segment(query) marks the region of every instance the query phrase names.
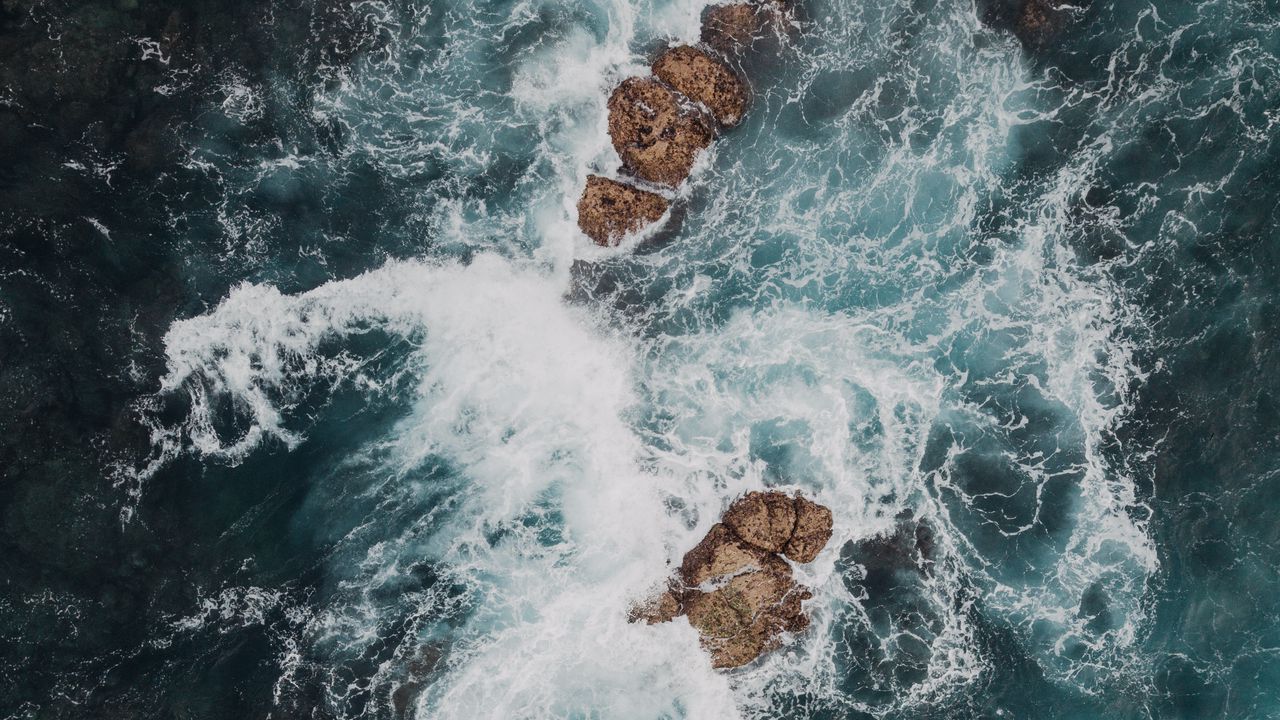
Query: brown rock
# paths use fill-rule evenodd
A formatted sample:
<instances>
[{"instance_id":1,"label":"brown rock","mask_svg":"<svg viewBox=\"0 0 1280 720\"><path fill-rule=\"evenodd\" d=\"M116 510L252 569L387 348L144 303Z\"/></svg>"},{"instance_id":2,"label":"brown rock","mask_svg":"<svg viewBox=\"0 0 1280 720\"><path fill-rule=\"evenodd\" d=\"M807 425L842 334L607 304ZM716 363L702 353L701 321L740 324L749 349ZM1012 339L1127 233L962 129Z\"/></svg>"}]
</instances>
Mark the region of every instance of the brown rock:
<instances>
[{"instance_id":1,"label":"brown rock","mask_svg":"<svg viewBox=\"0 0 1280 720\"><path fill-rule=\"evenodd\" d=\"M770 491L766 492L751 492L734 502L725 513L723 520L743 541L768 552L781 552L791 538L796 524L796 512L793 498L781 492Z\"/></svg>"},{"instance_id":2,"label":"brown rock","mask_svg":"<svg viewBox=\"0 0 1280 720\"><path fill-rule=\"evenodd\" d=\"M671 89L652 78L629 78L616 88L608 101L610 137L627 170L644 180L675 187L687 177L699 152L712 142L712 132L704 116L694 108L683 106L678 97Z\"/></svg>"},{"instance_id":3,"label":"brown rock","mask_svg":"<svg viewBox=\"0 0 1280 720\"><path fill-rule=\"evenodd\" d=\"M776 648L781 643L780 634L785 631L795 632L807 627L808 623L801 606L802 601L811 597L811 592L793 583L789 567L782 563L765 571L751 571L734 575L714 592L691 591L684 606L691 626L699 630L704 647L711 653L713 667L722 668L741 666L753 660L763 652Z\"/></svg>"},{"instance_id":4,"label":"brown rock","mask_svg":"<svg viewBox=\"0 0 1280 720\"><path fill-rule=\"evenodd\" d=\"M653 74L687 97L706 106L720 125L733 126L741 120L747 104L747 94L745 85L729 66L699 49L688 46L677 46L664 51L652 65Z\"/></svg>"},{"instance_id":5,"label":"brown rock","mask_svg":"<svg viewBox=\"0 0 1280 720\"><path fill-rule=\"evenodd\" d=\"M686 554L680 568L680 582L636 607L630 615L630 621L663 622L683 613L699 633L703 647L711 654L713 668L741 667L781 644L783 633L802 631L809 623L801 603L813 596L810 591L794 582L790 565L775 552L763 549L789 547L797 541L806 555L816 555L831 534L831 512L825 508L802 498L793 498L777 491L749 493L731 505L721 522L713 526L701 542ZM802 524L804 533L792 532Z\"/></svg>"},{"instance_id":6,"label":"brown rock","mask_svg":"<svg viewBox=\"0 0 1280 720\"><path fill-rule=\"evenodd\" d=\"M668 201L660 195L596 175L590 175L578 205L578 223L583 232L600 245L616 245L625 235L638 231L660 219L668 208Z\"/></svg>"},{"instance_id":7,"label":"brown rock","mask_svg":"<svg viewBox=\"0 0 1280 720\"><path fill-rule=\"evenodd\" d=\"M712 527L702 541L685 555L680 570L680 576L686 587L695 588L704 584L726 579L740 573L753 571L790 572L789 566L777 556L754 547L741 539L726 524L718 523Z\"/></svg>"},{"instance_id":8,"label":"brown rock","mask_svg":"<svg viewBox=\"0 0 1280 720\"><path fill-rule=\"evenodd\" d=\"M784 550L786 556L799 563L807 563L813 561L831 538L832 532L832 513L828 508L798 496L795 500L796 521L794 531Z\"/></svg>"},{"instance_id":9,"label":"brown rock","mask_svg":"<svg viewBox=\"0 0 1280 720\"><path fill-rule=\"evenodd\" d=\"M632 608L629 618L629 622L636 622L642 620L649 624L663 623L672 620L681 613L681 602L671 590L667 590L653 596Z\"/></svg>"},{"instance_id":10,"label":"brown rock","mask_svg":"<svg viewBox=\"0 0 1280 720\"><path fill-rule=\"evenodd\" d=\"M744 604L734 596L724 592L697 594L688 601L688 616L690 624L699 631L703 647L711 654L713 667L719 668L744 666L767 650L769 640L762 628L755 628Z\"/></svg>"},{"instance_id":11,"label":"brown rock","mask_svg":"<svg viewBox=\"0 0 1280 720\"><path fill-rule=\"evenodd\" d=\"M703 12L701 38L703 43L723 53L736 54L753 46L756 42L781 28L785 17L779 4L772 2L741 2L707 7Z\"/></svg>"},{"instance_id":12,"label":"brown rock","mask_svg":"<svg viewBox=\"0 0 1280 720\"><path fill-rule=\"evenodd\" d=\"M411 657L399 673L391 698L393 716L398 719L411 717L412 706L415 699L429 684L430 675L438 666L444 654L444 648L436 643L429 643L419 648L415 656Z\"/></svg>"}]
</instances>

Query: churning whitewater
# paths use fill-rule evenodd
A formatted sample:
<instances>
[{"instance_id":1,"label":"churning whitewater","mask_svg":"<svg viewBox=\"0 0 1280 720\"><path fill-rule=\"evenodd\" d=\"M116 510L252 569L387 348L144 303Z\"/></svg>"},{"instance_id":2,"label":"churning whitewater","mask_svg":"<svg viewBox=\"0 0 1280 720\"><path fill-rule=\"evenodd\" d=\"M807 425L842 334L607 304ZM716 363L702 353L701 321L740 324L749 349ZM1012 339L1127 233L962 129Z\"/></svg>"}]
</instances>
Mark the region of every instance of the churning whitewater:
<instances>
[{"instance_id":1,"label":"churning whitewater","mask_svg":"<svg viewBox=\"0 0 1280 720\"><path fill-rule=\"evenodd\" d=\"M134 40L164 96L208 81L211 93L151 191L130 196L151 207L178 283L142 287L169 307L149 347L146 303L122 305L121 351L48 362L108 361L143 437L129 446L120 422L94 439L111 479L93 502L121 538L124 573L104 600L35 592L0 604L6 635L44 649L33 628L87 627L115 607L124 637L92 640L55 679L7 689L19 717L38 717L42 693L138 716L488 719L951 718L1267 718L1280 711L1274 529L1249 513L1272 506L1274 469L1270 297L1280 130L1280 10L1274 3L1011 0L797 0L774 40L733 62L748 88L743 116L666 186L631 178L610 136L609 95L670 46L699 43L707 0L368 0L353 5L370 44L319 62L315 80L280 71L169 63L176 35ZM809 499L832 511L832 538L812 562L790 565L808 623L744 666L719 670L689 618L633 623L636 605L661 590L736 499L767 489ZM652 226L599 246L579 230L579 199L591 176L619 178L662 199ZM97 243L129 243L124 219L84 209ZM19 295L0 294L0 331L24 318ZM109 185L120 165L61 163ZM167 588L131 605L129 587L149 581Z\"/></svg>"},{"instance_id":2,"label":"churning whitewater","mask_svg":"<svg viewBox=\"0 0 1280 720\"><path fill-rule=\"evenodd\" d=\"M1011 636L1050 680L1089 694L1140 681L1145 668L1133 649L1146 620L1141 594L1158 564L1130 470L1106 455L1141 371L1132 361L1138 315L1102 272L1079 261L1064 239L1072 196L1098 155L1088 151L1026 192L1012 168L1011 129L1057 111L1035 107L1037 83L1014 44L982 28L967 4L938 5L927 20L909 7L849 3L810 9L801 34L760 72L749 123L696 167L686 220L669 243L614 251L595 249L574 230L568 209L587 170L615 164L603 130L605 88L641 63L629 49L696 35L699 5L607 7L607 33L565 30L497 63L473 48L511 25L468 22L442 34L438 64L409 70L399 56L423 51L421 26L317 105L361 140L353 154L397 172L427 161L446 166L441 180L483 171L517 136L532 133L522 175L492 206L424 200L440 251L288 295L265 283L239 285L213 310L170 327L158 402L187 408L178 423L152 415L156 462L192 452L204 461L237 465L258 452L300 451L319 413L362 424L363 402L399 408L334 466L313 471L316 522L353 499L369 513L332 539L321 601L282 608L277 700L303 675L318 675L338 712L355 712L363 692L409 704L417 718L760 717L851 712L888 717L950 706L980 687L1001 657L978 637L986 623ZM713 672L689 625L630 626L627 608L666 576L735 496L766 487L801 490L835 510L833 547L800 573L814 592L811 629L745 671ZM849 548L893 535L902 517L928 526L937 540L932 569L891 588L871 588ZM175 634L219 632L287 599L255 588L222 589L204 602L218 609L174 621ZM1016 189L1028 204L1001 240L974 236L985 206ZM1107 623L1077 611L1089 595L1105 598ZM483 87L493 74L510 77L508 94ZM910 21L912 33L884 31Z\"/></svg>"}]
</instances>

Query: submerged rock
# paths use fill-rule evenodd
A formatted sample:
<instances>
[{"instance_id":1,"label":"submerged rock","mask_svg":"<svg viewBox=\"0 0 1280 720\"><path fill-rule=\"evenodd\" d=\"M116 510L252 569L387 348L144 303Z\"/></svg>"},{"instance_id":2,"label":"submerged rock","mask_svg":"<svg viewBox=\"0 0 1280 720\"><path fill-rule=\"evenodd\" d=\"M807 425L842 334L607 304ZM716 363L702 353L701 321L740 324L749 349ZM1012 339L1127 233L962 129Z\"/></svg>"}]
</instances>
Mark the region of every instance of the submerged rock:
<instances>
[{"instance_id":1,"label":"submerged rock","mask_svg":"<svg viewBox=\"0 0 1280 720\"><path fill-rule=\"evenodd\" d=\"M896 526L884 533L844 545L835 563L836 572L851 595L859 598L860 612L868 621L844 626L843 640L847 645L848 672L873 686L919 687L928 680L937 661L936 652L949 652L947 644L940 641L957 609L964 606L972 589L964 586L943 588L934 579L936 563L940 560L930 524L905 511L898 516Z\"/></svg>"},{"instance_id":2,"label":"submerged rock","mask_svg":"<svg viewBox=\"0 0 1280 720\"><path fill-rule=\"evenodd\" d=\"M1071 18L1071 12L1085 5L1088 1L1074 0L982 0L979 5L980 16L987 26L1012 32L1020 41L1025 48L1034 49L1046 46L1061 32Z\"/></svg>"},{"instance_id":3,"label":"submerged rock","mask_svg":"<svg viewBox=\"0 0 1280 720\"><path fill-rule=\"evenodd\" d=\"M745 85L729 66L705 52L691 46L677 46L664 51L652 65L653 74L687 97L706 106L719 124L731 127L741 121L747 102L747 94Z\"/></svg>"},{"instance_id":4,"label":"submerged rock","mask_svg":"<svg viewBox=\"0 0 1280 720\"><path fill-rule=\"evenodd\" d=\"M709 145L713 139L712 130L703 115L694 108L683 105L675 92L657 80L650 78L629 78L616 88L608 102L609 115L608 128L612 143L627 170L643 180L674 187L680 184L689 174L698 153Z\"/></svg>"},{"instance_id":5,"label":"submerged rock","mask_svg":"<svg viewBox=\"0 0 1280 720\"><path fill-rule=\"evenodd\" d=\"M700 634L703 647L711 654L713 668L740 667L782 644L783 633L801 631L809 625L801 603L813 596L809 590L793 581L791 566L777 553L798 541L805 549L804 556L812 560L831 535L831 513L827 508L800 497L773 491L749 493L734 503L724 515L724 522L715 524L699 544L685 554L676 583L632 609L631 622L660 623L683 614ZM804 536L795 535L802 522L806 523Z\"/></svg>"},{"instance_id":6,"label":"submerged rock","mask_svg":"<svg viewBox=\"0 0 1280 720\"><path fill-rule=\"evenodd\" d=\"M707 7L704 11L702 17L701 42L725 54L737 54L750 48L759 40L781 29L784 19L784 11L777 2L740 2Z\"/></svg>"},{"instance_id":7,"label":"submerged rock","mask_svg":"<svg viewBox=\"0 0 1280 720\"><path fill-rule=\"evenodd\" d=\"M590 175L578 204L578 223L583 232L600 245L615 245L626 235L640 230L660 219L667 210L668 201L660 195L637 188L627 184L595 175Z\"/></svg>"}]
</instances>

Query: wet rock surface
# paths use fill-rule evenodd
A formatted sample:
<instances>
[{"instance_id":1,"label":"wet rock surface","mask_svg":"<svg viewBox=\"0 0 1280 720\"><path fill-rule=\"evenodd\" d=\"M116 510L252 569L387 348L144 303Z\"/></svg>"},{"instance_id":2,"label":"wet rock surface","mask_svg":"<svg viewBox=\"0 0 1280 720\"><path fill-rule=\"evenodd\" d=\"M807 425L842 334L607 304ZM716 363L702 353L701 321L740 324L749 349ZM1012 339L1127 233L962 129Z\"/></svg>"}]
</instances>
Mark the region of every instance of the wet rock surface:
<instances>
[{"instance_id":1,"label":"wet rock surface","mask_svg":"<svg viewBox=\"0 0 1280 720\"><path fill-rule=\"evenodd\" d=\"M608 101L609 118L608 125L610 138L627 171L643 180L673 187L687 179L698 154L711 143L713 136L709 123L699 111L683 102L679 96L668 87L652 78L629 78L615 90Z\"/></svg>"},{"instance_id":2,"label":"wet rock surface","mask_svg":"<svg viewBox=\"0 0 1280 720\"><path fill-rule=\"evenodd\" d=\"M781 493L750 493L733 504L725 514L723 520L739 537L758 548L773 553L782 552L790 540L796 523L796 509L792 498Z\"/></svg>"},{"instance_id":3,"label":"wet rock surface","mask_svg":"<svg viewBox=\"0 0 1280 720\"><path fill-rule=\"evenodd\" d=\"M660 195L623 183L596 175L590 175L577 207L579 227L593 240L600 245L616 245L625 235L636 232L658 221L668 209L668 201Z\"/></svg>"},{"instance_id":4,"label":"wet rock surface","mask_svg":"<svg viewBox=\"0 0 1280 720\"><path fill-rule=\"evenodd\" d=\"M782 28L785 17L783 10L778 3L768 2L760 3L744 2L710 6L703 11L700 41L723 54L737 55L751 48L759 41L777 32Z\"/></svg>"},{"instance_id":5,"label":"wet rock surface","mask_svg":"<svg viewBox=\"0 0 1280 720\"><path fill-rule=\"evenodd\" d=\"M740 123L748 104L748 85L734 67L742 67L744 52L770 33L778 37L787 15L786 5L778 0L755 3L733 3L709 8L703 13L702 47L683 45L666 49L652 64L653 77L628 78L615 89L608 100L608 134L626 173L646 182L677 188L689 175L698 156L715 138L715 125L725 129ZM631 204L602 202L627 193L612 187L608 195L588 185L579 203L579 227L597 243L609 246L618 237L652 222L637 220ZM729 57L735 64L732 68L724 59Z\"/></svg>"},{"instance_id":6,"label":"wet rock surface","mask_svg":"<svg viewBox=\"0 0 1280 720\"><path fill-rule=\"evenodd\" d=\"M782 644L784 633L800 632L810 624L801 604L813 594L793 580L791 567L778 552L790 544L801 517L806 520L806 549L822 537L822 546L831 535L830 510L813 502L774 491L749 493L734 503L724 515L724 522L714 525L700 543L685 555L676 580L632 610L631 622L663 623L683 614L700 634L703 646L711 655L713 668L740 667Z\"/></svg>"},{"instance_id":7,"label":"wet rock surface","mask_svg":"<svg viewBox=\"0 0 1280 720\"><path fill-rule=\"evenodd\" d=\"M662 53L652 66L654 75L688 98L707 107L717 122L724 126L732 126L741 121L747 105L747 93L745 84L728 65L699 49L688 46L676 46Z\"/></svg>"},{"instance_id":8,"label":"wet rock surface","mask_svg":"<svg viewBox=\"0 0 1280 720\"><path fill-rule=\"evenodd\" d=\"M832 515L830 510L824 506L812 502L802 497L796 497L796 526L783 552L796 563L807 563L813 561L830 539L832 532Z\"/></svg>"}]
</instances>

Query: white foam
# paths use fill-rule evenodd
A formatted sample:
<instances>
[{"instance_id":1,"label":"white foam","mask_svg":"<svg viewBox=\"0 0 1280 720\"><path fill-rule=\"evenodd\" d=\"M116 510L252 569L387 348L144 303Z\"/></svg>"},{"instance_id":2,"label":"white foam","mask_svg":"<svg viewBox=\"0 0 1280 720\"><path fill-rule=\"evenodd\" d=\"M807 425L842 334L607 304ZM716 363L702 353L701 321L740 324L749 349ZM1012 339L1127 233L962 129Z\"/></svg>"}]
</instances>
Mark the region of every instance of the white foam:
<instances>
[{"instance_id":1,"label":"white foam","mask_svg":"<svg viewBox=\"0 0 1280 720\"><path fill-rule=\"evenodd\" d=\"M346 385L374 395L409 386L406 417L333 478L398 509L422 494L440 497L406 528L384 529L374 514L342 538L327 570L333 594L287 643L283 688L302 665L315 664L335 699L357 694L343 663L385 642L398 650L370 682L384 690L400 680L398 664L428 641L449 648L417 707L419 717L768 717L778 693L802 692L827 706L885 715L935 703L972 684L988 666L974 639L970 604L954 602L973 583L985 592L982 611L1017 631L1053 680L1076 683L1082 664L1029 629L1047 622L1061 637L1104 646L1086 662L1121 668L1142 618L1139 596L1155 563L1145 526L1131 517L1134 480L1108 464L1101 449L1127 410L1126 390L1136 378L1131 348L1117 341L1131 313L1105 278L1081 268L1061 242L1071 189L1084 183L1089 168L1068 168L1018 235L980 267L965 255L974 222L1011 161L1010 129L1039 121L1011 47L974 51L966 38L980 30L966 5L923 32L949 100L934 119L912 106L893 118L877 115L899 75L881 77L829 123L842 131L834 147L797 140L783 149L813 167L782 163L785 189L748 184L744 195L777 199L745 228L731 227L731 181L756 182L750 167L726 170L724 197L709 200L712 236L629 262L676 287L642 318L610 318L563 302L572 262L617 253L587 248L572 224L572 206L587 172L617 163L604 133L604 96L618 77L645 70L632 45L696 31L697 3L603 6L610 29L601 41L579 27L520 57L511 70L510 117L486 115L476 107L492 91L471 85L465 56L535 9L518 3L507 20L446 18L451 52L415 68L400 62L407 49L429 53L434 16L398 35L377 73L341 79L338 91L317 99L317 114L349 129L355 154L393 178L412 178L439 161L451 173L423 189L422 210L438 248L465 250L472 263L404 261L292 296L266 285L241 285L208 314L175 323L166 337L167 369L160 394L185 398L191 408L180 426L164 426L151 406L157 466L185 452L234 465L268 442L293 448L306 440L307 419L294 412L309 394ZM1067 546L1047 577L1003 583L944 502L953 463L927 475L921 468L930 431L951 424L998 435L1021 424L963 400L964 373L941 370L968 345L1007 352L1008 373L988 382L1006 388L1026 381L1072 416L1082 435L1081 499ZM625 622L636 595L662 580L737 494L768 485L802 491L835 509L835 538L816 562L796 572L814 591L813 628L755 666L729 674L712 672L686 620L650 627ZM880 706L855 702L845 693L850 678L836 660L846 625L870 622L836 566L841 545L890 531L904 508L928 520L938 537L938 567L920 591L934 622L926 678ZM856 54L891 39L862 35L902 8L859 5L818 31L832 54L801 57L806 91L831 67L858 67ZM495 208L458 190L501 155L496 129L518 127L535 147L514 207ZM1083 590L1101 581L1125 622L1098 640L1075 615ZM383 333L407 348L393 378L347 348L369 333ZM254 605L236 596L209 601L179 629L252 615ZM758 271L749 260L765 232L795 239L786 262ZM853 291L874 282L899 299L827 310L814 301ZM268 220L239 212L233 195L221 207L229 238L257 237ZM377 594L392 592L423 562L444 579L389 604ZM845 177L841 161L871 147L884 156L862 176ZM698 331L670 337L655 327L684 311L696 315ZM842 231L850 218L883 223L867 238ZM1031 483L1045 481L1037 458L1014 458ZM912 93L942 92L923 82L929 67L911 67ZM911 140L936 118L943 127L923 150ZM877 638L891 663L903 627ZM1008 349L982 340L1005 330L1020 333ZM765 301L725 289L746 279ZM808 192L820 200L816 209L793 210ZM721 296L741 309L720 319ZM288 159L250 172L285 172ZM641 333L614 334L632 322Z\"/></svg>"}]
</instances>

